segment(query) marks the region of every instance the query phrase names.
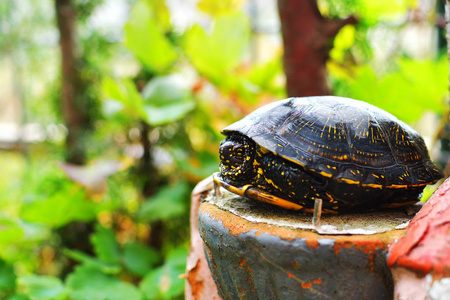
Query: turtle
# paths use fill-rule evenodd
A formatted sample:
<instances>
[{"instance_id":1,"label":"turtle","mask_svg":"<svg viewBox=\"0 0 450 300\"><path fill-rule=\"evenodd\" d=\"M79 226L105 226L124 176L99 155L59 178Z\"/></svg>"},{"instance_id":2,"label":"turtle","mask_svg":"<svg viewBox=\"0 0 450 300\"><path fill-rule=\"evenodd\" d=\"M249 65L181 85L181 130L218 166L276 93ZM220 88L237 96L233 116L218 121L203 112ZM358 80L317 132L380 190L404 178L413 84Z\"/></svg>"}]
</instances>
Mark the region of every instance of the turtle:
<instances>
[{"instance_id":1,"label":"turtle","mask_svg":"<svg viewBox=\"0 0 450 300\"><path fill-rule=\"evenodd\" d=\"M435 183L443 177L443 173L431 160L423 138L412 128L389 113L371 104L358 100L334 96L313 96L311 97L292 97L265 105L225 128L221 132L225 137L219 146L220 172L213 174L214 182L231 192L245 197L273 204L285 208L313 213L316 199L322 199L322 212L329 213L355 212L404 206L416 203L426 185Z\"/></svg>"}]
</instances>

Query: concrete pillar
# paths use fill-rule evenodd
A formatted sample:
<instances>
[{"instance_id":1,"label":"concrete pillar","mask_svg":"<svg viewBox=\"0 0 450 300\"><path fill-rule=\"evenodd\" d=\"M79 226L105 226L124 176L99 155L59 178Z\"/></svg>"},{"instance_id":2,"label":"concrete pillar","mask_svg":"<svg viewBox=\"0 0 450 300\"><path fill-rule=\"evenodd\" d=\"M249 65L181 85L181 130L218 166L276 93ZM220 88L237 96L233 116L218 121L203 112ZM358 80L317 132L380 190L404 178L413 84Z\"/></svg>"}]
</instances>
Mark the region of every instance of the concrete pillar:
<instances>
[{"instance_id":1,"label":"concrete pillar","mask_svg":"<svg viewBox=\"0 0 450 300\"><path fill-rule=\"evenodd\" d=\"M407 222L412 218L412 212L406 209L343 215L323 215L319 227L311 224L312 215L287 210L234 195L222 190L223 196L214 198L212 190L199 206L198 217L198 229L203 242L207 261L217 288L218 295L225 299L392 299L394 292L393 279L386 263L386 254L389 245L404 234Z\"/></svg>"}]
</instances>

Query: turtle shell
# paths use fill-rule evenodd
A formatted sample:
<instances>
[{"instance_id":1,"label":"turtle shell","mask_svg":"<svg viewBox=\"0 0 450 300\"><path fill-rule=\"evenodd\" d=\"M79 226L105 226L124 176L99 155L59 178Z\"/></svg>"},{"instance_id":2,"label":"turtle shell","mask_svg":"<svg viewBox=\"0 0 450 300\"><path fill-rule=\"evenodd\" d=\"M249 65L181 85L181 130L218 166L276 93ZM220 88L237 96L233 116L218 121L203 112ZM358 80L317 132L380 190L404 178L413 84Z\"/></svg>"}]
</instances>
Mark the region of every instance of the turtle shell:
<instances>
[{"instance_id":1,"label":"turtle shell","mask_svg":"<svg viewBox=\"0 0 450 300\"><path fill-rule=\"evenodd\" d=\"M258 145L285 159L295 163L306 169L337 181L376 188L407 188L411 186L423 186L435 182L442 177L442 173L431 161L423 139L412 128L385 111L367 103L347 98L328 96L319 97L289 98L261 107L237 122L223 129L222 133L226 135L237 132L250 138Z\"/></svg>"}]
</instances>

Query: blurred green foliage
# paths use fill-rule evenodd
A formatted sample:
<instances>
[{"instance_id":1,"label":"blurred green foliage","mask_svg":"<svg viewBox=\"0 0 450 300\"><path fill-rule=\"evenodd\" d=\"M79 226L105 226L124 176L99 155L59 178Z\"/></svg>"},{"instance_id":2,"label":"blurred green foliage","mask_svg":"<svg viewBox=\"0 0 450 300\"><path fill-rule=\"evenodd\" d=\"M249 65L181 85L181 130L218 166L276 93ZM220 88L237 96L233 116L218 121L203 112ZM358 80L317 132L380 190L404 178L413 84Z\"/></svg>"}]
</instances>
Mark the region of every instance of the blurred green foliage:
<instances>
[{"instance_id":1,"label":"blurred green foliage","mask_svg":"<svg viewBox=\"0 0 450 300\"><path fill-rule=\"evenodd\" d=\"M13 17L16 10L24 7L0 3L0 12L7 17L9 27L0 38L0 49L15 61L19 73L18 80L27 98L25 109L28 121L37 122L49 128L46 141L28 145L27 156L17 152L0 151L0 298L9 300L34 299L183 299L185 266L189 234L188 215L191 189L199 181L218 169L217 149L221 138L220 129L260 106L285 96L280 49L271 54L269 59L258 61L250 55L255 37L250 17L240 9L248 2L240 0L219 1L205 0L198 1L198 8L207 18L207 24L193 24L182 30L173 28L171 13L164 1L132 0L129 19L123 29L123 43L106 31L92 29L89 16L108 1L73 0L79 11L78 20L80 43L85 50L85 79L91 83L86 91L86 99L94 99L102 94L101 109L91 111L94 130L86 146L91 162L88 166L75 167L58 164L64 158L61 137L65 133L57 123L61 120L57 106L58 86L56 44L50 49L38 44L42 41L19 37L18 30L30 29L34 36L54 29L51 1L42 1L43 7L32 3L33 12L17 13L20 17ZM448 78L447 58L427 57L417 61L399 46L380 62L376 60L376 48L386 46L374 44L372 36L381 31L398 35L406 25L405 14L416 8L413 1L319 0L321 13L331 18L355 15L359 24L344 27L335 40L328 64L330 79L335 94L364 100L386 109L406 122L414 123L427 111L443 114ZM138 170L142 153L142 121L149 127L148 137L159 176L149 178L157 183L156 192L149 196L143 194ZM73 248L63 248L60 228L73 223L95 225L88 239L93 251L88 252ZM162 249L151 247L150 239L154 222L161 222ZM62 273L74 261L76 267L68 274ZM26 78L38 83L38 88ZM121 67L126 72L116 72Z\"/></svg>"},{"instance_id":2,"label":"blurred green foliage","mask_svg":"<svg viewBox=\"0 0 450 300\"><path fill-rule=\"evenodd\" d=\"M356 99L366 99L370 94L370 103L383 108L395 115L400 119L408 123L412 123L418 120L422 115L424 111L432 111L436 113L442 113L444 106L444 100L447 94L448 78L447 79L448 67L447 59L444 57L438 60L433 60L429 59L420 61L406 58L399 58L393 69L386 72L380 76L368 65L355 68L354 71L355 75L351 78L340 79L335 92ZM406 104L409 109L404 109Z\"/></svg>"}]
</instances>

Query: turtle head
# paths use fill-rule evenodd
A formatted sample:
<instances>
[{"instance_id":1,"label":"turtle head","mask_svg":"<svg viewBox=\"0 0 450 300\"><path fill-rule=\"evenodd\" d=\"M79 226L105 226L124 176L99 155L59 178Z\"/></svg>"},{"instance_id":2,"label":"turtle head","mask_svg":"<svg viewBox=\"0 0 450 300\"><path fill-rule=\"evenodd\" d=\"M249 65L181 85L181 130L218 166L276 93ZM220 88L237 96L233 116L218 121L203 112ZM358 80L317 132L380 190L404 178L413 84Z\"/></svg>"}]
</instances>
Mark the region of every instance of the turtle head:
<instances>
[{"instance_id":1,"label":"turtle head","mask_svg":"<svg viewBox=\"0 0 450 300\"><path fill-rule=\"evenodd\" d=\"M219 150L220 164L220 169L222 176L236 183L244 184L255 175L254 167L255 151L255 143L247 137L238 134L234 134L229 136L221 142Z\"/></svg>"}]
</instances>

